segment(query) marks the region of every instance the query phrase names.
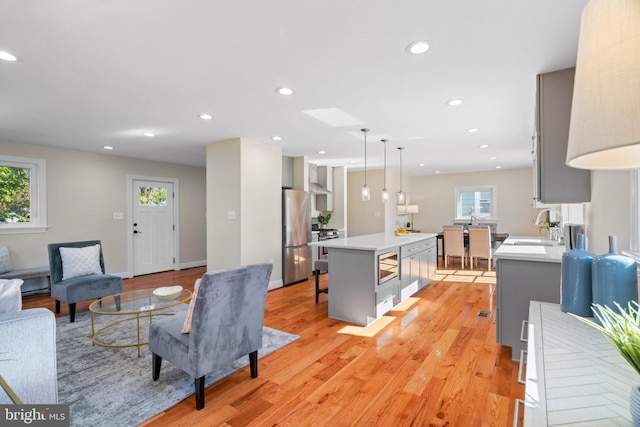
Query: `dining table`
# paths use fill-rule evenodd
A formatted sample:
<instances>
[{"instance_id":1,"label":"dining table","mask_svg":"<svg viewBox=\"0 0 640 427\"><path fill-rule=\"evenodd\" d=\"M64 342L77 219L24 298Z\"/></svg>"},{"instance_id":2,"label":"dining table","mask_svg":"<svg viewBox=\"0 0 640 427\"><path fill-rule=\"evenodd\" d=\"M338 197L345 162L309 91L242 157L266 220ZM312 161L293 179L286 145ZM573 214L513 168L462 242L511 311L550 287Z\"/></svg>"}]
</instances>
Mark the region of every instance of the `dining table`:
<instances>
[{"instance_id":1,"label":"dining table","mask_svg":"<svg viewBox=\"0 0 640 427\"><path fill-rule=\"evenodd\" d=\"M500 244L509 237L509 233L491 233L491 239L492 247L496 247L498 243ZM438 242L441 242L442 246L442 254L438 254L444 259L445 253L446 255L445 248L444 231L440 231L436 236ZM468 231L464 230L464 244L466 247L469 243Z\"/></svg>"}]
</instances>

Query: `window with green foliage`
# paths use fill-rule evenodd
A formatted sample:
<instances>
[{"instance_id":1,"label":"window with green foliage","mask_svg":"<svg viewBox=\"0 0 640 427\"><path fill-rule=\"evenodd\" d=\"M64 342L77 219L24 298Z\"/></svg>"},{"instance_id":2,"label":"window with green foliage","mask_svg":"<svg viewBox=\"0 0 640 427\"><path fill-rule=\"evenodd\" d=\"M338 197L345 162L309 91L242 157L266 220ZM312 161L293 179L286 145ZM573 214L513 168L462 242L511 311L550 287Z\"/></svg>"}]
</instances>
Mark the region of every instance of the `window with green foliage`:
<instances>
[{"instance_id":1,"label":"window with green foliage","mask_svg":"<svg viewBox=\"0 0 640 427\"><path fill-rule=\"evenodd\" d=\"M45 201L46 194L45 179L45 160L4 156L0 156L0 233L40 232L46 230L46 206Z\"/></svg>"},{"instance_id":2,"label":"window with green foliage","mask_svg":"<svg viewBox=\"0 0 640 427\"><path fill-rule=\"evenodd\" d=\"M140 187L139 200L140 206L167 206L167 187L144 187Z\"/></svg>"}]
</instances>

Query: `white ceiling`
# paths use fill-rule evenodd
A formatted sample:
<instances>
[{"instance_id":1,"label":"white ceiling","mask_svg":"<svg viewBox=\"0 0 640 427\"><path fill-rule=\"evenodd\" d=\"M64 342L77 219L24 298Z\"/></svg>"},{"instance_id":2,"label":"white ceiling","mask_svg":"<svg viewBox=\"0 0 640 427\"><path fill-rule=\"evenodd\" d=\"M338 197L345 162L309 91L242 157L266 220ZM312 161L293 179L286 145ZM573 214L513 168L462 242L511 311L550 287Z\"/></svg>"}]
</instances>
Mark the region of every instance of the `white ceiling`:
<instances>
[{"instance_id":1,"label":"white ceiling","mask_svg":"<svg viewBox=\"0 0 640 427\"><path fill-rule=\"evenodd\" d=\"M529 166L534 119L536 74L575 66L580 13L588 0L397 0L134 0L3 0L0 4L0 48L19 57L17 62L0 62L0 140L32 143L191 165L204 166L205 145L241 136L281 147L284 156L307 156L313 163L363 168L364 144L360 128L369 127L368 168L381 168L383 159L382 138L388 138L388 167L399 167L398 146L404 146L403 172L412 175L474 171ZM333 127L303 112L327 108L339 109L362 123ZM428 39L432 49L418 57L405 54L405 46L418 39ZM289 86L296 92L287 98L275 93L276 87ZM451 108L444 103L453 98L464 99L461 106ZM196 116L206 111L214 120L204 121ZM142 132L155 132L156 138L141 137ZM276 134L283 138L277 143L270 139ZM465 132L470 128L479 128L477 133ZM105 152L105 144L116 148Z\"/></svg>"}]
</instances>

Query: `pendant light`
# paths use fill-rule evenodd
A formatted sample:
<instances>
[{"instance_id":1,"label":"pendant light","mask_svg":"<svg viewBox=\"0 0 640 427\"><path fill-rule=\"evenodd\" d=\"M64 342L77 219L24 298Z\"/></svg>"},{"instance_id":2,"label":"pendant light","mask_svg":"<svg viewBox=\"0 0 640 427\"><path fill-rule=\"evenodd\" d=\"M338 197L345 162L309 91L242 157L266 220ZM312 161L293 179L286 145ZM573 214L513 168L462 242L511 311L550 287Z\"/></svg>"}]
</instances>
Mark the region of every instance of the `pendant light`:
<instances>
[{"instance_id":1,"label":"pendant light","mask_svg":"<svg viewBox=\"0 0 640 427\"><path fill-rule=\"evenodd\" d=\"M364 145L365 149L364 160L364 184L361 191L362 201L370 201L370 189L367 183L367 132L371 129L365 128L360 129L364 134Z\"/></svg>"},{"instance_id":2,"label":"pendant light","mask_svg":"<svg viewBox=\"0 0 640 427\"><path fill-rule=\"evenodd\" d=\"M387 203L389 200L389 195L386 184L386 143L389 141L386 139L382 139L381 142L383 142L384 146L384 158L383 179L383 189L381 195L382 203Z\"/></svg>"},{"instance_id":3,"label":"pendant light","mask_svg":"<svg viewBox=\"0 0 640 427\"><path fill-rule=\"evenodd\" d=\"M397 194L397 205L406 205L408 197L407 193L403 192L402 187L402 151L406 148L404 147L397 147L400 152L400 190Z\"/></svg>"}]
</instances>

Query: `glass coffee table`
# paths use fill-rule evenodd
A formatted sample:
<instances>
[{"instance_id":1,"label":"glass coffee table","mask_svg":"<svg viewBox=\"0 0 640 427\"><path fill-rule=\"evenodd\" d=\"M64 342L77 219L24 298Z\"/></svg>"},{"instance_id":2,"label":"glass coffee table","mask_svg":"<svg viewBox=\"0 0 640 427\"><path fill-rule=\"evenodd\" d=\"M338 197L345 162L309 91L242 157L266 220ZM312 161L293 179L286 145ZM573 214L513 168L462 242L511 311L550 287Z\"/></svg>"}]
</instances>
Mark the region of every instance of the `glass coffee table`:
<instances>
[{"instance_id":1,"label":"glass coffee table","mask_svg":"<svg viewBox=\"0 0 640 427\"><path fill-rule=\"evenodd\" d=\"M184 289L173 299L159 299L153 293L154 289L143 289L121 293L101 298L92 303L89 307L91 313L92 333L92 339L93 343L104 347L117 348L137 347L139 357L141 347L148 344L148 341L143 342L141 338L140 320L146 318L152 323L154 316L170 316L174 313L162 313L162 311L186 302L191 298L193 292ZM100 339L100 335L119 324L135 320L137 329L137 342L117 343L106 343ZM97 316L127 316L109 323L96 330ZM119 300L119 309L117 302Z\"/></svg>"}]
</instances>

